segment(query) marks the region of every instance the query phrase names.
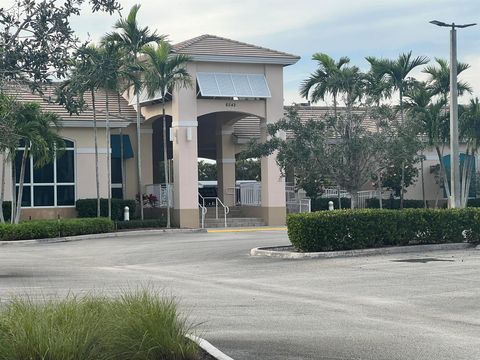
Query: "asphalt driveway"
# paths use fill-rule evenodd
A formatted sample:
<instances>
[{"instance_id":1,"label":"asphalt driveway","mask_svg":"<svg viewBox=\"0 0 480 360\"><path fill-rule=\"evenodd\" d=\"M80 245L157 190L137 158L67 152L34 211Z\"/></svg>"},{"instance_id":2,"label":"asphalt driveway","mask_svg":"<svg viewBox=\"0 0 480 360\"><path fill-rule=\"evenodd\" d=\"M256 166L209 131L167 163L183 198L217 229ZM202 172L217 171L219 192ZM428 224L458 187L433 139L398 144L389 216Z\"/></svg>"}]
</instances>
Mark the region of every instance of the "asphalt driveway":
<instances>
[{"instance_id":1,"label":"asphalt driveway","mask_svg":"<svg viewBox=\"0 0 480 360\"><path fill-rule=\"evenodd\" d=\"M364 257L344 259L292 260L248 257L252 247L289 244L285 231L263 231L259 232L159 235L155 236L90 240L66 243L7 246L0 247L0 297L2 301L13 295L26 295L44 297L93 292L117 293L126 288L149 286L160 289L179 298L182 308L199 327L200 335L236 360L327 359L480 359L480 250L474 250Z\"/></svg>"}]
</instances>

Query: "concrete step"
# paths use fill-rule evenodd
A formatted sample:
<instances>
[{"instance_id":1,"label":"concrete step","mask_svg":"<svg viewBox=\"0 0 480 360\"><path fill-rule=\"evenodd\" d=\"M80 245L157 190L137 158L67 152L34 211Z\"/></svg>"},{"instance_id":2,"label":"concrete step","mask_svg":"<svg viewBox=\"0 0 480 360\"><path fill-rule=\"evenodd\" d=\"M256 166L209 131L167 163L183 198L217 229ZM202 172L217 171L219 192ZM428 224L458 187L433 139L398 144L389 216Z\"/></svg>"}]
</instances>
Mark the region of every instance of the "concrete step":
<instances>
[{"instance_id":1,"label":"concrete step","mask_svg":"<svg viewBox=\"0 0 480 360\"><path fill-rule=\"evenodd\" d=\"M265 225L263 219L259 218L227 218L227 227L256 227ZM225 227L224 220L223 218L215 219L211 219L205 218L205 228L214 228Z\"/></svg>"}]
</instances>

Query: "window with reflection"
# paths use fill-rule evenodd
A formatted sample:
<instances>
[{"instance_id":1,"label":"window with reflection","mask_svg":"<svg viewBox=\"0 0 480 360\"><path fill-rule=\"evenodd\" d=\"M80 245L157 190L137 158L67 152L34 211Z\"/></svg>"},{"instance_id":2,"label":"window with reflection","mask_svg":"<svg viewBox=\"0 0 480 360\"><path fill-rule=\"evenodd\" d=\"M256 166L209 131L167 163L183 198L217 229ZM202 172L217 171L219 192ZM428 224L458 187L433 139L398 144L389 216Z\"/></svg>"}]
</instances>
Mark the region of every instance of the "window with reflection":
<instances>
[{"instance_id":1,"label":"window with reflection","mask_svg":"<svg viewBox=\"0 0 480 360\"><path fill-rule=\"evenodd\" d=\"M22 207L56 207L75 206L75 154L74 143L69 140L65 140L65 149L57 153L54 161L42 167L37 167L34 159L31 155L27 162L25 168L23 193L22 194ZM15 161L17 196L19 191L20 173L24 148L20 146L17 150Z\"/></svg>"}]
</instances>

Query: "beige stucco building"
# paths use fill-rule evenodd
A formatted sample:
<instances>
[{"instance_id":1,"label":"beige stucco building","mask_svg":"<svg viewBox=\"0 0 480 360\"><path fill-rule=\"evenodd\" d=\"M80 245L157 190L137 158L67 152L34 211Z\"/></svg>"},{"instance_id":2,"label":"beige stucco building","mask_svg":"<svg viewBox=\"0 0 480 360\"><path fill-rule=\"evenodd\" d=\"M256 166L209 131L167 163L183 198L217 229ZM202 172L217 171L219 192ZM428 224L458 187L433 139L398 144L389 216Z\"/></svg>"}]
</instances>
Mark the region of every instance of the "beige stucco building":
<instances>
[{"instance_id":1,"label":"beige stucco building","mask_svg":"<svg viewBox=\"0 0 480 360\"><path fill-rule=\"evenodd\" d=\"M283 115L283 68L300 60L297 56L211 35L204 35L173 46L173 53L190 55L187 69L194 83L192 87L175 89L166 105L168 153L173 165L173 223L180 227L195 228L200 226L197 161L199 157L216 160L218 172L218 196L226 206L235 206L235 158L253 135L266 139L266 124L278 121ZM35 169L31 159L24 192L22 218L50 218L75 216L75 200L96 197L93 128L93 112L90 106L78 115L71 115L52 101L52 89L46 89L44 95L31 94L27 89L17 88L15 92L20 101L38 101L43 109L56 112L62 119L61 135L67 140L67 151L45 170ZM136 153L135 100L127 94L117 100L117 94L109 93L112 135L112 189L115 196L133 199L137 194ZM160 165L163 161L162 122L159 99L142 96L141 107L141 155L143 191L148 187L164 181ZM266 225L285 225L285 183L273 156L261 160L261 199L257 206L243 206L242 215L262 218ZM100 185L100 197L107 197L107 153L105 93L101 91L96 94ZM11 167L7 167L6 189L11 189ZM11 200L11 192L7 190L5 200ZM119 160L118 142L123 149ZM92 103L87 96L87 105Z\"/></svg>"}]
</instances>

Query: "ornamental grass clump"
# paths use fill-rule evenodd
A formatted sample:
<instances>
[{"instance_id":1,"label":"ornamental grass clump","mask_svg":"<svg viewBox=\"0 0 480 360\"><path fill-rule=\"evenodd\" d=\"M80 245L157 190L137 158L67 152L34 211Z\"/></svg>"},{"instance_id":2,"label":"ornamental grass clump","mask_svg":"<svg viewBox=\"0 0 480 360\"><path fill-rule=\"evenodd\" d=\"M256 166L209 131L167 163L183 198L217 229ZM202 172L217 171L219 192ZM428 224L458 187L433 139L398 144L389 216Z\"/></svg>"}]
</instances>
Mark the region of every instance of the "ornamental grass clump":
<instances>
[{"instance_id":1,"label":"ornamental grass clump","mask_svg":"<svg viewBox=\"0 0 480 360\"><path fill-rule=\"evenodd\" d=\"M70 296L65 300L36 302L29 298L17 298L2 305L0 312L0 360L128 360L198 360L203 358L196 344L187 339L186 335L192 332L192 326L178 312L176 303L172 298L160 296L157 292L142 290L131 293L126 293L118 298L112 298L93 296L78 297Z\"/></svg>"}]
</instances>

